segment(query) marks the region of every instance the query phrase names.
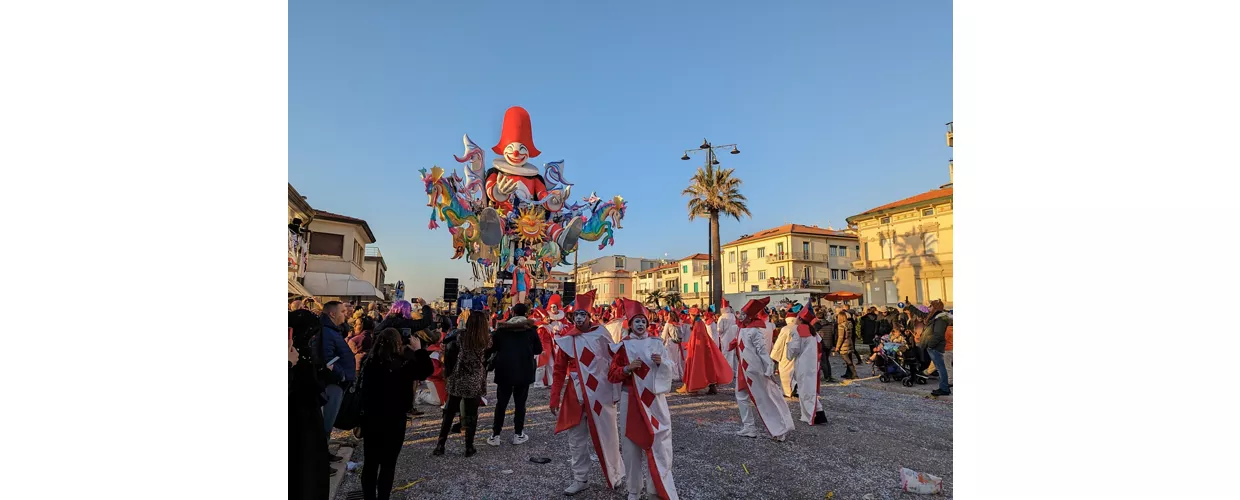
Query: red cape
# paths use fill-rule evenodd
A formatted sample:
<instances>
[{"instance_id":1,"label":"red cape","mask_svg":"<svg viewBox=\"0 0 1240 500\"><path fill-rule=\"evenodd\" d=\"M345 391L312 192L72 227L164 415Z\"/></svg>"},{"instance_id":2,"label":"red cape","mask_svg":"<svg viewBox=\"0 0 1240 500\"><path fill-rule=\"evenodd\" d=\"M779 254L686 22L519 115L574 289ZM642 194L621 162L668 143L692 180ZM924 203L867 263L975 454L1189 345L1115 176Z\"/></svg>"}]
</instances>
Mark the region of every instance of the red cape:
<instances>
[{"instance_id":1,"label":"red cape","mask_svg":"<svg viewBox=\"0 0 1240 500\"><path fill-rule=\"evenodd\" d=\"M693 324L689 341L685 348L687 352L683 379L685 384L684 390L690 392L707 388L711 384L726 384L732 382L733 376L731 369L718 347L711 339L703 321L697 320Z\"/></svg>"}]
</instances>

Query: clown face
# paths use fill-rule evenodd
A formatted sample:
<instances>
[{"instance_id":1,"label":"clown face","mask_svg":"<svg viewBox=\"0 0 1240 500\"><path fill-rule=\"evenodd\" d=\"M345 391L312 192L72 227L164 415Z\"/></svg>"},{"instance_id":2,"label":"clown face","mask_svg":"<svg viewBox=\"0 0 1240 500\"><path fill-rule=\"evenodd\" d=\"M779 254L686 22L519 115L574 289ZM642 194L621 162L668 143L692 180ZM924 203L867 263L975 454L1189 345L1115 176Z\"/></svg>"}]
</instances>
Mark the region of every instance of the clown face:
<instances>
[{"instance_id":1,"label":"clown face","mask_svg":"<svg viewBox=\"0 0 1240 500\"><path fill-rule=\"evenodd\" d=\"M548 309L549 314L553 315L557 315L557 313L561 310L558 306L554 304L549 304Z\"/></svg>"},{"instance_id":2,"label":"clown face","mask_svg":"<svg viewBox=\"0 0 1240 500\"><path fill-rule=\"evenodd\" d=\"M573 317L574 323L577 327L582 328L587 327L590 323L590 316L588 311L584 310L578 310L573 312Z\"/></svg>"},{"instance_id":3,"label":"clown face","mask_svg":"<svg viewBox=\"0 0 1240 500\"><path fill-rule=\"evenodd\" d=\"M746 321L748 318L746 313L742 310L741 311L737 311L735 315L736 315L737 320L742 323Z\"/></svg>"},{"instance_id":4,"label":"clown face","mask_svg":"<svg viewBox=\"0 0 1240 500\"><path fill-rule=\"evenodd\" d=\"M646 317L642 316L635 316L630 322L633 332L640 336L645 336L648 325L648 321Z\"/></svg>"},{"instance_id":5,"label":"clown face","mask_svg":"<svg viewBox=\"0 0 1240 500\"><path fill-rule=\"evenodd\" d=\"M527 147L523 144L519 142L512 142L505 146L503 155L507 163L513 166L520 166L526 163L529 157L529 153Z\"/></svg>"}]
</instances>

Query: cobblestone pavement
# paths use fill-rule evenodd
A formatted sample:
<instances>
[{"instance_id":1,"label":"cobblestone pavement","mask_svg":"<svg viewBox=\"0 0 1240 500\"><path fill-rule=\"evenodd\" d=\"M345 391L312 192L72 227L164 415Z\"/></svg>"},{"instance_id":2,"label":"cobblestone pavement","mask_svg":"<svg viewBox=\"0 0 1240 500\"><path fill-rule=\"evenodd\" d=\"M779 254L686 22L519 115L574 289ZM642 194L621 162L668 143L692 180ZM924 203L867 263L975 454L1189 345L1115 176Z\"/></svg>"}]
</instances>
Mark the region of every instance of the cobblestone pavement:
<instances>
[{"instance_id":1,"label":"cobblestone pavement","mask_svg":"<svg viewBox=\"0 0 1240 500\"><path fill-rule=\"evenodd\" d=\"M821 393L829 422L826 426L809 426L799 420L800 410L795 399L787 399L797 426L786 443L738 437L739 419L732 385L721 387L717 395L668 395L673 418L674 476L681 499L760 498L803 499L860 499L931 498L902 492L898 487L901 466L943 477L946 498L952 495L952 398L931 399L927 396L936 383L904 389L899 383L882 384L872 378L849 383L823 385ZM525 429L531 440L519 446L511 445L511 403L500 447L487 446L494 407L481 407L475 457L465 458L462 434L451 435L444 457L430 455L439 429L438 407L418 406L426 415L416 418L407 431L405 445L399 459L393 499L528 499L561 498L570 478L567 436L553 436L554 419L548 410L549 389L531 388ZM591 470L589 490L573 497L584 499L624 499L624 487L608 491L596 463ZM361 489L358 473L349 473L337 491L336 500ZM547 465L530 462L532 456L552 459ZM832 357L836 375L842 373L842 362ZM869 367L860 367L861 376L869 375ZM363 459L359 449L353 460ZM492 383L488 397L495 396Z\"/></svg>"}]
</instances>

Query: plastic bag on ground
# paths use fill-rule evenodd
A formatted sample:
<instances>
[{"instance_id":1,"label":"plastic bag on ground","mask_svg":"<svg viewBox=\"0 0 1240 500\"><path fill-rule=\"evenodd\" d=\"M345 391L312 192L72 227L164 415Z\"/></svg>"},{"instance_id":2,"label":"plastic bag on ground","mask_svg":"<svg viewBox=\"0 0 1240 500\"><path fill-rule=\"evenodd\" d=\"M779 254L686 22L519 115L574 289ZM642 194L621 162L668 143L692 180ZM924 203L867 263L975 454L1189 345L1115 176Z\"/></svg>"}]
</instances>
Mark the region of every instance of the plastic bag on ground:
<instances>
[{"instance_id":1,"label":"plastic bag on ground","mask_svg":"<svg viewBox=\"0 0 1240 500\"><path fill-rule=\"evenodd\" d=\"M906 492L922 494L937 494L942 492L942 479L936 476L930 474L917 472L907 468L901 468L901 488Z\"/></svg>"}]
</instances>

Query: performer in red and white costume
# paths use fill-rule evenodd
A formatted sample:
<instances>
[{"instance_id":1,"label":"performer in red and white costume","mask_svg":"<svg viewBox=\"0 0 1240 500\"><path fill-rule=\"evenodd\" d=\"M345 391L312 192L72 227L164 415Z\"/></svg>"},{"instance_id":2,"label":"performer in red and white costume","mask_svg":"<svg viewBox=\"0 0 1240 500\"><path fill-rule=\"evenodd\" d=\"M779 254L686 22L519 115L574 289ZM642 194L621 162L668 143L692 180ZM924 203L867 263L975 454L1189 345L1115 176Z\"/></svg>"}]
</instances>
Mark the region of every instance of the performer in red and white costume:
<instances>
[{"instance_id":1,"label":"performer in red and white costume","mask_svg":"<svg viewBox=\"0 0 1240 500\"><path fill-rule=\"evenodd\" d=\"M611 381L620 384L622 395L619 402L621 443L626 472L626 485L629 499L634 500L640 497L643 480L648 493L665 500L678 500L672 473L673 454L671 416L666 400L666 393L671 391L673 358L669 358L662 340L647 334L648 321L645 308L638 302L622 298L622 313L629 317L631 329L622 341L612 346L614 354L608 375ZM643 467L643 455L647 465Z\"/></svg>"},{"instance_id":2,"label":"performer in red and white costume","mask_svg":"<svg viewBox=\"0 0 1240 500\"><path fill-rule=\"evenodd\" d=\"M783 442L794 426L788 405L781 396L779 387L773 379L774 364L765 347L765 322L755 316L771 299L767 297L759 300L750 300L737 315L737 320L740 324L737 338L730 342L729 348L738 355L736 377L737 383L735 392L742 424L742 428L736 435L753 438L758 437L757 419L761 421L774 440Z\"/></svg>"},{"instance_id":3,"label":"performer in red and white costume","mask_svg":"<svg viewBox=\"0 0 1240 500\"><path fill-rule=\"evenodd\" d=\"M661 337L670 358L678 360L683 360L681 347L682 343L680 337L680 322L676 313L665 313L664 315L667 319L662 326ZM678 381L682 380L683 376L682 364L677 363L673 369L673 380Z\"/></svg>"},{"instance_id":4,"label":"performer in red and white costume","mask_svg":"<svg viewBox=\"0 0 1240 500\"><path fill-rule=\"evenodd\" d=\"M433 373L426 379L425 384L419 392L417 400L423 404L427 404L437 406L442 406L447 400L448 395L443 370L443 363L442 340L444 335L441 331L441 339L440 343L429 345L426 349L430 352L433 368Z\"/></svg>"},{"instance_id":5,"label":"performer in red and white costume","mask_svg":"<svg viewBox=\"0 0 1240 500\"><path fill-rule=\"evenodd\" d=\"M559 294L554 294L549 299L538 332L544 351L539 355L535 380L535 387L544 388L551 386L551 379L554 372L556 346L554 339L562 334L570 324L564 312L561 308L562 300Z\"/></svg>"},{"instance_id":6,"label":"performer in red and white costume","mask_svg":"<svg viewBox=\"0 0 1240 500\"><path fill-rule=\"evenodd\" d=\"M821 338L817 336L812 327L815 318L810 307L803 306L795 318L789 320L788 326L794 330L786 343L786 361L781 361L781 366L786 363L794 366L792 377L796 382L798 396L801 408L801 420L811 425L826 424L826 416L821 405L819 369L820 358L819 353Z\"/></svg>"},{"instance_id":7,"label":"performer in red and white costume","mask_svg":"<svg viewBox=\"0 0 1240 500\"><path fill-rule=\"evenodd\" d=\"M770 356L778 365L779 377L784 397L793 397L795 389L794 365L787 357L787 344L795 334L795 328L796 314L789 310L785 312L786 326L781 329L770 351Z\"/></svg>"},{"instance_id":8,"label":"performer in red and white costume","mask_svg":"<svg viewBox=\"0 0 1240 500\"><path fill-rule=\"evenodd\" d=\"M717 394L717 385L732 383L733 374L717 345L709 336L705 323L701 317L695 314L693 321L689 342L685 346L687 352L685 367L683 373L684 384L682 392L693 392L704 389L708 390L707 394ZM691 313L698 312L691 309Z\"/></svg>"},{"instance_id":9,"label":"performer in red and white costume","mask_svg":"<svg viewBox=\"0 0 1240 500\"><path fill-rule=\"evenodd\" d=\"M724 357L729 365L730 371L735 371L737 360L736 358L737 354L735 350L729 350L728 347L737 336L739 332L739 328L733 311L726 299L722 302L722 313L717 321L716 330L719 336L719 346L723 352Z\"/></svg>"},{"instance_id":10,"label":"performer in red and white costume","mask_svg":"<svg viewBox=\"0 0 1240 500\"><path fill-rule=\"evenodd\" d=\"M571 496L588 488L587 476L591 463L590 454L591 448L597 454L607 487L614 488L624 475L625 467L621 457L615 402L618 390L616 383L609 381L609 370L612 360L610 336L602 327L591 322L590 313L596 291L576 295L573 316L574 324L554 340L558 348L555 364L550 402L551 412L557 416L555 433L567 431L570 445L570 467L573 473L573 482L564 492Z\"/></svg>"}]
</instances>

